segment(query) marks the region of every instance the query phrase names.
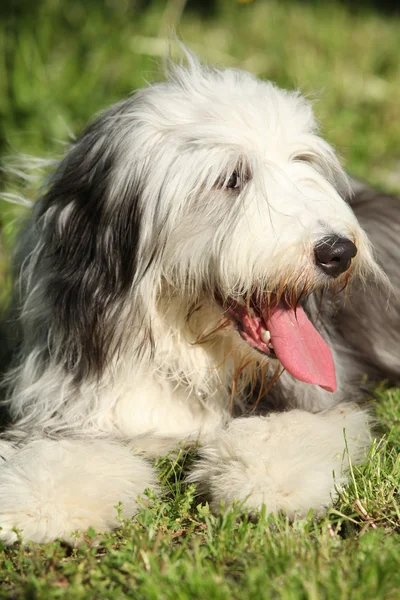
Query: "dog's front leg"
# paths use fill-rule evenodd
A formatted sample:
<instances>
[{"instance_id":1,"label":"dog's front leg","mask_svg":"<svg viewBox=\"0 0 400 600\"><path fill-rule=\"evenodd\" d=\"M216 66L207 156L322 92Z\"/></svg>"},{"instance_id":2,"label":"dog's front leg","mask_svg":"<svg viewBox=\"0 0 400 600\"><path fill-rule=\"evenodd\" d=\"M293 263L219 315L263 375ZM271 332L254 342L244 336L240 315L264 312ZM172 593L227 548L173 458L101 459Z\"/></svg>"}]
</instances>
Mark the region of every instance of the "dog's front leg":
<instances>
[{"instance_id":1,"label":"dog's front leg","mask_svg":"<svg viewBox=\"0 0 400 600\"><path fill-rule=\"evenodd\" d=\"M41 543L60 538L74 544L80 539L75 532L81 533L92 527L98 532L109 530L118 525L116 505L122 501L122 516L131 517L138 510L137 497L148 488L155 488L155 475L150 465L140 456L134 454L130 448L116 442L104 439L89 440L75 439L41 439L30 441L19 449L6 441L0 442L0 457L3 461L0 465L0 539L8 545L18 539L14 529L20 530L23 539Z\"/></svg>"},{"instance_id":2,"label":"dog's front leg","mask_svg":"<svg viewBox=\"0 0 400 600\"><path fill-rule=\"evenodd\" d=\"M252 417L236 419L210 444L201 449L202 456L189 478L191 482L199 482L203 491L211 497L211 505L217 511L222 504L229 507L236 499L246 508L253 512L265 505L270 514L282 511L290 517L305 515L311 507L318 513L326 509L335 493L337 486L345 482L350 460L355 464L363 459L370 442L370 435L367 414L351 404L342 404L314 415L298 409L282 413L274 413L264 417Z\"/></svg>"}]
</instances>

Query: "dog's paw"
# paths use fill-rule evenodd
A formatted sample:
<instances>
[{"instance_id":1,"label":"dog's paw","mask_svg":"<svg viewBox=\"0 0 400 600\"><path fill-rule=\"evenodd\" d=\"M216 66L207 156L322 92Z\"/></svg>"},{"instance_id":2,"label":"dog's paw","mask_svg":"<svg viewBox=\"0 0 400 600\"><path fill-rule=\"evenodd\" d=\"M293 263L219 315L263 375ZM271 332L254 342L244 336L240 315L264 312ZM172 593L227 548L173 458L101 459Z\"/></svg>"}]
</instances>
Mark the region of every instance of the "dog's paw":
<instances>
[{"instance_id":1,"label":"dog's paw","mask_svg":"<svg viewBox=\"0 0 400 600\"><path fill-rule=\"evenodd\" d=\"M108 531L118 525L117 505L122 502L122 516L130 517L138 510L137 498L147 488L155 488L155 478L152 468L142 457L133 455L128 448L112 442L100 440L89 442L74 440L47 440L41 439L27 444L17 451L8 453L8 457L0 466L0 539L6 544L12 544L20 535L23 541L47 542L60 538L75 546L82 538L82 534L92 527L98 532Z\"/></svg>"},{"instance_id":2,"label":"dog's paw","mask_svg":"<svg viewBox=\"0 0 400 600\"><path fill-rule=\"evenodd\" d=\"M338 405L333 409L314 414L299 410L272 414L266 417L252 417L233 420L225 431L213 443L201 449L201 458L188 479L192 482L199 482L204 492L211 496L211 506L218 511L221 503L228 507L236 500L251 511L259 509L265 504L269 513L283 512L290 517L305 515L311 507L318 513L326 509L339 486L345 482L350 458L352 462L361 462L370 443L368 415L352 405Z\"/></svg>"}]
</instances>

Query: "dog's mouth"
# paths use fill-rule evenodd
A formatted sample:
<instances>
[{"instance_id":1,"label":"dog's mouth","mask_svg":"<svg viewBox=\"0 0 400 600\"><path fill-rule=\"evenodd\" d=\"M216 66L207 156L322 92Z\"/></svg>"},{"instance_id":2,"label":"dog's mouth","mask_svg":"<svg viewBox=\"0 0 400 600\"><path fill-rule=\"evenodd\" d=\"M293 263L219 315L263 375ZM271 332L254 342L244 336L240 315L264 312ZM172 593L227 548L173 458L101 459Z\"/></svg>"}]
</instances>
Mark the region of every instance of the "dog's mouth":
<instances>
[{"instance_id":1,"label":"dog's mouth","mask_svg":"<svg viewBox=\"0 0 400 600\"><path fill-rule=\"evenodd\" d=\"M332 392L336 390L336 378L334 364L330 348L308 318L300 304L293 308L283 296L278 300L277 296L269 293L264 296L256 293L251 296L249 304L230 297L224 305L225 309L243 340L252 347L272 359L278 359L286 370L297 379L304 382L317 385L324 389Z\"/></svg>"}]
</instances>

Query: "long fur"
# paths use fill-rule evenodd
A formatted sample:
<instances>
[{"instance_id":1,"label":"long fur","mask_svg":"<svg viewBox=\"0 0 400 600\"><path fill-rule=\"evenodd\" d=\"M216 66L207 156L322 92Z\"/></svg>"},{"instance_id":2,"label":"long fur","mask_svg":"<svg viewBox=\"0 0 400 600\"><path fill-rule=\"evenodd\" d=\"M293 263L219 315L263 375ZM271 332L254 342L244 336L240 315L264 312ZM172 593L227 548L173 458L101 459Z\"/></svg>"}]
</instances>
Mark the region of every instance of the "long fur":
<instances>
[{"instance_id":1,"label":"long fur","mask_svg":"<svg viewBox=\"0 0 400 600\"><path fill-rule=\"evenodd\" d=\"M94 526L107 529L117 523L111 507L123 499L127 516L135 514L137 494L156 484L144 457L130 455L131 449L151 457L176 446L180 440L199 441L206 448L191 477L211 491L213 506L244 498L240 479L247 478L246 504L254 510L264 501L270 511L284 510L291 516L327 506L336 487L332 472L334 457L344 453L343 427L347 427L352 460L360 460L368 444L368 417L350 404L342 410L336 405L352 399L370 355L364 361L356 344L353 350L344 331L331 326L330 315L343 310L343 324L350 316L337 298L346 286L362 296L361 285L385 286L385 275L374 259L370 242L345 199L350 187L331 147L320 137L310 104L297 92L289 93L240 71L206 68L188 53L186 65L170 66L167 81L147 87L99 116L81 135L45 183L18 250L19 278L14 301L21 337L14 365L9 371L7 402L12 421L3 440L4 467L0 468L0 534L6 542L14 541L13 527L21 528L23 537L42 542L59 536L71 542L71 530ZM267 420L248 416L238 436L232 414L247 411L249 392L261 381L260 399L282 371L278 363L258 353L239 336L225 310L230 299L248 304L253 293L280 295L295 305L302 301L317 327L331 340L339 378L338 391L333 394L282 375L262 402L290 411ZM334 283L315 265L314 247L330 233L348 238L359 248L350 270ZM231 477L218 478L237 456L251 453L252 477L238 463ZM275 480L290 480L291 501ZM373 373L379 375L392 359L386 358ZM322 292L329 317L325 317L318 300ZM241 185L229 187L233 173ZM321 419L307 413L325 410ZM393 358L393 374L398 376L398 364ZM278 451L290 443L291 453ZM274 447L272 468L268 447Z\"/></svg>"}]
</instances>

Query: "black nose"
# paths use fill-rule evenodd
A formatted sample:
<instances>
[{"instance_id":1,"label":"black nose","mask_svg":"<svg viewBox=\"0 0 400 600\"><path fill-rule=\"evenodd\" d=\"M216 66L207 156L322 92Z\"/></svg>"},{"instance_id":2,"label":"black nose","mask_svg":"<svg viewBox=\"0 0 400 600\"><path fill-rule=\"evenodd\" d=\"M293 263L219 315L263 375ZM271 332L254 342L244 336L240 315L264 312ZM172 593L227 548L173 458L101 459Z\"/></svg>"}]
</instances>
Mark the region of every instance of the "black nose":
<instances>
[{"instance_id":1,"label":"black nose","mask_svg":"<svg viewBox=\"0 0 400 600\"><path fill-rule=\"evenodd\" d=\"M328 275L335 278L350 268L351 260L357 253L357 249L354 243L349 239L335 235L331 235L324 238L315 246L314 251L317 266Z\"/></svg>"}]
</instances>

